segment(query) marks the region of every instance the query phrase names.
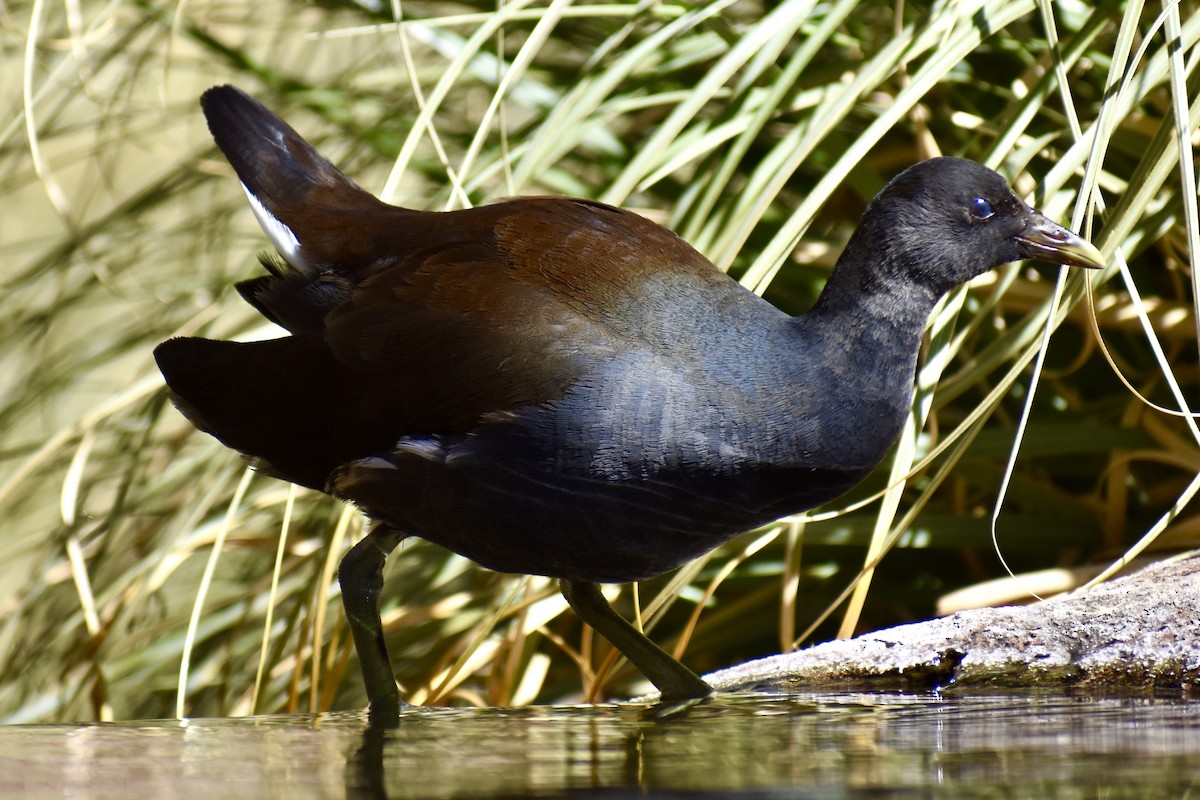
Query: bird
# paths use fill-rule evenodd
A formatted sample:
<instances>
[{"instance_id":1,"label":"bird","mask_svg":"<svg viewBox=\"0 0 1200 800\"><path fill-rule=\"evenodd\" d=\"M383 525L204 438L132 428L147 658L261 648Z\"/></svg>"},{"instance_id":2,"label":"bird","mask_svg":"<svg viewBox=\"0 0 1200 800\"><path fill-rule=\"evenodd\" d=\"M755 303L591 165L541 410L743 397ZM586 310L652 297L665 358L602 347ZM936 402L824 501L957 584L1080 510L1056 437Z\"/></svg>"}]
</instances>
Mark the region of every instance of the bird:
<instances>
[{"instance_id":1,"label":"bird","mask_svg":"<svg viewBox=\"0 0 1200 800\"><path fill-rule=\"evenodd\" d=\"M187 419L269 475L355 503L374 525L339 563L339 583L373 718L394 718L402 707L378 612L384 563L400 541L411 536L434 542L494 571L553 577L576 614L614 645L656 686L663 702L695 700L713 692L709 684L650 640L608 605L599 584L642 580L675 569L742 533L830 501L858 484L890 451L910 410L919 347L930 311L945 292L1003 264L1026 259L1090 269L1106 263L1094 245L1020 201L1001 175L973 161L946 156L917 162L892 178L867 207L810 311L791 316L740 285L672 231L634 212L579 197L520 197L441 213L387 205L349 179L267 106L228 84L206 90L200 103L216 145L230 162L275 253L260 258L266 273L235 284L241 298L288 335L250 343L180 336L163 342L153 351L173 403Z\"/></svg>"}]
</instances>

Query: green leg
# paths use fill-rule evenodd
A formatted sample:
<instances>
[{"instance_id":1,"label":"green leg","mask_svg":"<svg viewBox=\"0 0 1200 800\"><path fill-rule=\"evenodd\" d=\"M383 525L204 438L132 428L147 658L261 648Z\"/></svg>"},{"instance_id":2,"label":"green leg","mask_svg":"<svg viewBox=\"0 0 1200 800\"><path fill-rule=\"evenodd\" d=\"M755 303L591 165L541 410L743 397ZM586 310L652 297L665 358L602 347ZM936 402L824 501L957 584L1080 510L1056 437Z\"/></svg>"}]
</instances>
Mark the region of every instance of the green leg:
<instances>
[{"instance_id":1,"label":"green leg","mask_svg":"<svg viewBox=\"0 0 1200 800\"><path fill-rule=\"evenodd\" d=\"M370 716L373 723L395 723L402 703L390 662L383 633L379 609L379 598L383 584L383 568L388 556L404 537L403 533L380 523L349 551L340 563L338 574L345 611L362 671L365 686L370 705Z\"/></svg>"},{"instance_id":2,"label":"green leg","mask_svg":"<svg viewBox=\"0 0 1200 800\"><path fill-rule=\"evenodd\" d=\"M603 636L624 655L659 689L662 701L669 703L706 697L713 692L712 688L697 675L657 646L614 610L603 596L597 584L588 581L560 580L560 588L564 597L579 617Z\"/></svg>"}]
</instances>

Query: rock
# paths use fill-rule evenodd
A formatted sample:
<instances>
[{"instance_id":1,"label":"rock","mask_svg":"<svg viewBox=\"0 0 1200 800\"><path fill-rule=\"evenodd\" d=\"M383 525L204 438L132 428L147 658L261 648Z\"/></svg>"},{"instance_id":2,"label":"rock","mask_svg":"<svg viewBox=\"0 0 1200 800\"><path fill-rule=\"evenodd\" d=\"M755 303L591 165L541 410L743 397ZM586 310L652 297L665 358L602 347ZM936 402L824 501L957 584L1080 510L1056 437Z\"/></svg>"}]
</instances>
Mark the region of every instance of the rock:
<instances>
[{"instance_id":1,"label":"rock","mask_svg":"<svg viewBox=\"0 0 1200 800\"><path fill-rule=\"evenodd\" d=\"M1060 596L1025 606L976 609L929 621L877 631L848 640L831 641L796 652L762 659L711 674L705 677L718 690L789 690L798 688L1000 690L1037 687L1074 688L1118 692L1158 690L1190 691L1200 677L1200 557L1193 553L1077 593Z\"/></svg>"}]
</instances>

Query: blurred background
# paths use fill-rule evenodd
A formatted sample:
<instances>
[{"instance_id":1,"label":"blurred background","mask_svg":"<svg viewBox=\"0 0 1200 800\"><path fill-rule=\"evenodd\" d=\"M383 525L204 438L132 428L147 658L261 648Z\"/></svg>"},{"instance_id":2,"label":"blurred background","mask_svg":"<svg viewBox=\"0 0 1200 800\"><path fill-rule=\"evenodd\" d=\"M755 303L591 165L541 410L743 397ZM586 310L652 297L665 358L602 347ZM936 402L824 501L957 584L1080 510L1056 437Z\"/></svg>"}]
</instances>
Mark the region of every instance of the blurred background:
<instances>
[{"instance_id":1,"label":"blurred background","mask_svg":"<svg viewBox=\"0 0 1200 800\"><path fill-rule=\"evenodd\" d=\"M211 84L236 83L280 114L361 185L392 203L423 209L456 208L514 194L579 194L632 208L678 231L717 264L790 313L808 309L869 199L904 166L939 153L975 158L1001 171L1030 202L1090 237L1112 261L1103 274L1065 274L1035 263L1005 267L947 298L931 322L910 429L876 476L831 507L742 536L683 570L636 586L611 587L615 605L700 672L842 635L929 617L956 607L947 594L1022 572L982 602L1024 601L1086 581L1117 560L1196 547L1200 429L1179 411L1200 395L1194 281L1200 15L1193 0L1174 5L997 0L915 4L846 0L670 2L281 2L51 0L0 4L0 722L206 716L354 708L366 704L334 577L338 559L364 532L364 519L331 499L249 472L238 456L191 428L166 400L150 351L172 334L244 338L278 336L235 294L232 283L260 273L255 256L267 246L232 172L209 139L197 98ZM390 558L382 610L402 695L418 703L512 705L627 697L649 686L571 615L548 579L494 574L428 543L410 539Z\"/></svg>"}]
</instances>

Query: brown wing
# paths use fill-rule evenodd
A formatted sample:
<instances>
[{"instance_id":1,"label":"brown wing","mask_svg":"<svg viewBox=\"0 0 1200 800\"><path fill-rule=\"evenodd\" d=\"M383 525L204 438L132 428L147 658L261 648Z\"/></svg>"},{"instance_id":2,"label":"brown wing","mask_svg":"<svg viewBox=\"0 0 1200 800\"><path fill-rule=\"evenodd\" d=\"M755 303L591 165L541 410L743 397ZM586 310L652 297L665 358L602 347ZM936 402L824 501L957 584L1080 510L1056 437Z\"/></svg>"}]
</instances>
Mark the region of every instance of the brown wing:
<instances>
[{"instance_id":1,"label":"brown wing","mask_svg":"<svg viewBox=\"0 0 1200 800\"><path fill-rule=\"evenodd\" d=\"M239 284L239 292L261 312L294 334L272 342L234 343L182 338L160 345L155 355L180 408L201 428L261 462L281 477L320 488L337 465L390 449L402 435L467 433L493 412L553 401L612 356L650 345L666 353L682 335L676 318L711 303L705 290L726 291L734 284L673 233L635 214L586 200L528 198L454 212L418 212L385 205L355 185L273 113L234 87L217 87L204 94L203 107L215 139L238 173L257 216L285 261L267 263L271 274ZM663 281L678 281L688 296L663 290Z\"/></svg>"},{"instance_id":2,"label":"brown wing","mask_svg":"<svg viewBox=\"0 0 1200 800\"><path fill-rule=\"evenodd\" d=\"M677 276L681 267L729 282L709 262L672 234L635 214L592 203L559 199L527 199L464 211L425 215L406 231L388 230L392 249L404 255L372 272L325 320L325 339L338 361L355 371L372 374L379 389L364 396L361 412L371 418L398 415L409 432L460 432L471 428L484 413L556 399L588 369L617 353L646 345L664 326L643 284L668 267Z\"/></svg>"}]
</instances>

